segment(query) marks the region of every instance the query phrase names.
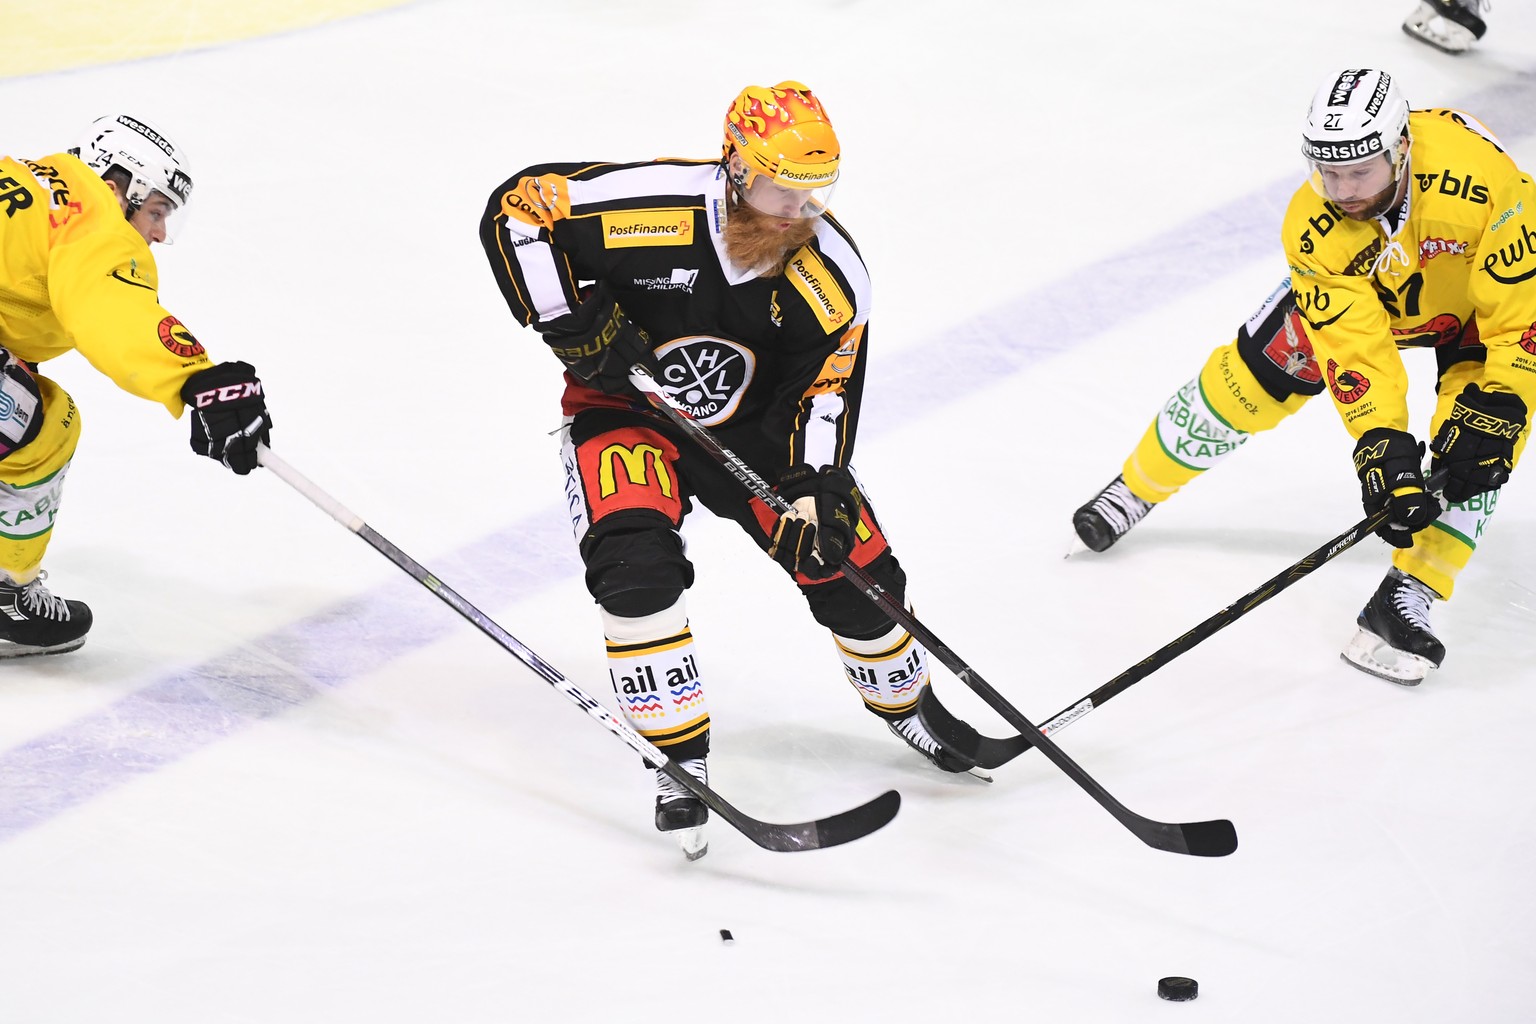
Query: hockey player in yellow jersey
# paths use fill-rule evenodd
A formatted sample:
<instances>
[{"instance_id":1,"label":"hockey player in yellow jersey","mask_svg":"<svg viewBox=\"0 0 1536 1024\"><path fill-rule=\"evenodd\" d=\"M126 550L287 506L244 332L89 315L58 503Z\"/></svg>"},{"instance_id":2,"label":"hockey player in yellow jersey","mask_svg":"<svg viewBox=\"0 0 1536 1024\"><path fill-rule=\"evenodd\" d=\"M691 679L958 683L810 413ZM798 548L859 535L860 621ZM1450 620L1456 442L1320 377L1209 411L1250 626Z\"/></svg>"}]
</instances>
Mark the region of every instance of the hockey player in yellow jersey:
<instances>
[{"instance_id":1,"label":"hockey player in yellow jersey","mask_svg":"<svg viewBox=\"0 0 1536 1024\"><path fill-rule=\"evenodd\" d=\"M1315 95L1306 120L1303 149L1311 174L1289 203L1281 234L1292 274L1229 343L1214 351L1195 379L1170 398L1123 466L1122 473L1073 516L1078 536L1094 551L1106 550L1157 505L1240 447L1249 436L1277 425L1326 388L1355 443L1354 462L1367 512L1389 509L1390 520L1378 533L1395 547L1392 569L1361 612L1343 658L1365 671L1411 686L1441 664L1446 650L1430 629L1431 602L1451 598L1459 572L1468 564L1525 443L1528 411L1536 398L1536 188L1483 125L1467 113L1446 109L1409 110L1396 82L1382 70L1349 69L1330 76ZM1433 464L1447 473L1442 502L1425 489L1424 446L1410 433L1404 349L1430 349L1437 367L1437 398L1428 435Z\"/></svg>"},{"instance_id":2,"label":"hockey player in yellow jersey","mask_svg":"<svg viewBox=\"0 0 1536 1024\"><path fill-rule=\"evenodd\" d=\"M192 192L192 181L179 148L149 122L125 114L97 119L78 147L36 159L0 156L0 657L60 653L81 647L93 622L84 602L60 599L44 587L41 565L59 509L63 483L81 432L81 415L67 391L38 371L39 364L73 349L127 392L163 405L175 417L192 407L191 447L243 475L256 466L256 443L266 441L271 423L258 377L247 363L213 363L199 341L158 302L158 274L150 244L170 243Z\"/></svg>"}]
</instances>

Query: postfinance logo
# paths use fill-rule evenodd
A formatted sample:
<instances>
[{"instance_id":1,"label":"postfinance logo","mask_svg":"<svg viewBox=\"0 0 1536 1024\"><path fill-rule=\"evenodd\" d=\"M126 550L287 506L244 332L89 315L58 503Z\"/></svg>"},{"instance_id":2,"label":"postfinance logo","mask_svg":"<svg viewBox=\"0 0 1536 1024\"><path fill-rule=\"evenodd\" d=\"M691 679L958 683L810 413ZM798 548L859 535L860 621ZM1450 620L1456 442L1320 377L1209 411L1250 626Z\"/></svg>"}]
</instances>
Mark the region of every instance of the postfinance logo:
<instances>
[{"instance_id":1,"label":"postfinance logo","mask_svg":"<svg viewBox=\"0 0 1536 1024\"><path fill-rule=\"evenodd\" d=\"M689 245L693 240L693 211L685 209L670 209L601 214L604 248Z\"/></svg>"},{"instance_id":2,"label":"postfinance logo","mask_svg":"<svg viewBox=\"0 0 1536 1024\"><path fill-rule=\"evenodd\" d=\"M792 284L806 300L821 321L825 332L832 333L846 325L853 316L853 306L841 290L827 267L811 248L805 247L796 254L786 269L786 275Z\"/></svg>"}]
</instances>

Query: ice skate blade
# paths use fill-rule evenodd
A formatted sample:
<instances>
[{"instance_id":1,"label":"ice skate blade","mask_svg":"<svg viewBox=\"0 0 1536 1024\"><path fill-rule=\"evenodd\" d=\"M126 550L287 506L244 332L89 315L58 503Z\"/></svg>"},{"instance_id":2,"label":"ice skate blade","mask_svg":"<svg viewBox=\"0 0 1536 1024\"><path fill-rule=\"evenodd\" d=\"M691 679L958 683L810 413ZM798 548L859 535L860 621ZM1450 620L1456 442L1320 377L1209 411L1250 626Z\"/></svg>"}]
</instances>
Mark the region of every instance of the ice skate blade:
<instances>
[{"instance_id":1,"label":"ice skate blade","mask_svg":"<svg viewBox=\"0 0 1536 1024\"><path fill-rule=\"evenodd\" d=\"M1071 534L1070 540L1063 554L1063 559L1069 559L1085 553L1090 554L1096 553L1084 543L1074 528Z\"/></svg>"},{"instance_id":2,"label":"ice skate blade","mask_svg":"<svg viewBox=\"0 0 1536 1024\"><path fill-rule=\"evenodd\" d=\"M708 848L708 841L705 835L703 826L675 830L673 833L680 848L688 861L695 861L706 855Z\"/></svg>"},{"instance_id":3,"label":"ice skate blade","mask_svg":"<svg viewBox=\"0 0 1536 1024\"><path fill-rule=\"evenodd\" d=\"M1368 630L1360 628L1340 655L1347 663L1368 674L1405 686L1416 686L1437 666L1426 658L1397 650Z\"/></svg>"},{"instance_id":4,"label":"ice skate blade","mask_svg":"<svg viewBox=\"0 0 1536 1024\"><path fill-rule=\"evenodd\" d=\"M53 655L67 653L78 649L84 645L87 637L81 637L75 640L52 646L40 646L19 644L7 641L0 641L0 659L40 656Z\"/></svg>"},{"instance_id":5,"label":"ice skate blade","mask_svg":"<svg viewBox=\"0 0 1536 1024\"><path fill-rule=\"evenodd\" d=\"M1408 23L1404 23L1403 30L1409 36L1443 53L1455 56L1463 55L1471 49L1471 42L1459 46L1455 41L1441 39L1426 32L1417 30Z\"/></svg>"},{"instance_id":6,"label":"ice skate blade","mask_svg":"<svg viewBox=\"0 0 1536 1024\"><path fill-rule=\"evenodd\" d=\"M1421 2L1417 10L1402 23L1402 29L1409 36L1447 54L1460 55L1468 52L1480 37L1479 33L1439 14L1431 5Z\"/></svg>"},{"instance_id":7,"label":"ice skate blade","mask_svg":"<svg viewBox=\"0 0 1536 1024\"><path fill-rule=\"evenodd\" d=\"M978 767L973 766L964 773L991 785L994 781L993 777L984 770Z\"/></svg>"}]
</instances>

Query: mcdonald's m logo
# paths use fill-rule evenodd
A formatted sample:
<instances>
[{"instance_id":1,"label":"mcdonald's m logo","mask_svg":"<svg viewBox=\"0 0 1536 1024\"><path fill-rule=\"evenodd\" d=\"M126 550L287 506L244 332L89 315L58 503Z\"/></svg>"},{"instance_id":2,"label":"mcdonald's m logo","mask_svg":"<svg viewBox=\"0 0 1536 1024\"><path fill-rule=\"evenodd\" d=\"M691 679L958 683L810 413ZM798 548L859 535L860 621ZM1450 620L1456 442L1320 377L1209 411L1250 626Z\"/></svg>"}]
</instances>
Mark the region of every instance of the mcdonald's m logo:
<instances>
[{"instance_id":1,"label":"mcdonald's m logo","mask_svg":"<svg viewBox=\"0 0 1536 1024\"><path fill-rule=\"evenodd\" d=\"M653 445L641 444L632 448L614 443L603 449L598 456L599 472L600 498L608 498L617 492L615 461L620 465L629 482L636 486L644 486L648 483L647 458L654 469L657 486L665 497L670 498L674 496L672 480L661 449Z\"/></svg>"}]
</instances>

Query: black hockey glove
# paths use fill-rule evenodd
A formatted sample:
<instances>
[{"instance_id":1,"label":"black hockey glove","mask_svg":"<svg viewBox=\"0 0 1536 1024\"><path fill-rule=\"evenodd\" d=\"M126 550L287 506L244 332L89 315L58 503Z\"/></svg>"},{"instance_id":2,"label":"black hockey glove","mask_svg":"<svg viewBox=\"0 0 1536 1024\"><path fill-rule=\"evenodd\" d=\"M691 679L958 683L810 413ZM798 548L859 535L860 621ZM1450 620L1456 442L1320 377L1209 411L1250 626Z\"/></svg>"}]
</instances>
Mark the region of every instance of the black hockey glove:
<instances>
[{"instance_id":1,"label":"black hockey glove","mask_svg":"<svg viewBox=\"0 0 1536 1024\"><path fill-rule=\"evenodd\" d=\"M634 393L629 380L630 367L638 363L659 376L659 367L652 353L653 344L649 336L630 320L619 306L606 285L600 282L569 317L569 321L544 333L543 338L572 375L587 384L609 394Z\"/></svg>"},{"instance_id":2,"label":"black hockey glove","mask_svg":"<svg viewBox=\"0 0 1536 1024\"><path fill-rule=\"evenodd\" d=\"M776 524L769 552L785 568L814 579L825 579L835 575L852 550L863 499L851 474L841 467L825 466L818 472L805 463L789 468L781 477L776 491L794 506L794 511L783 514Z\"/></svg>"},{"instance_id":3,"label":"black hockey glove","mask_svg":"<svg viewBox=\"0 0 1536 1024\"><path fill-rule=\"evenodd\" d=\"M192 411L190 444L195 453L217 460L239 475L248 475L258 464L257 443L268 443L272 420L265 404L261 382L250 364L236 361L218 364L195 373L184 384L180 395Z\"/></svg>"},{"instance_id":4,"label":"black hockey glove","mask_svg":"<svg viewBox=\"0 0 1536 1024\"><path fill-rule=\"evenodd\" d=\"M1441 425L1431 445L1435 457L1434 468L1444 467L1448 475L1443 492L1448 502L1458 504L1482 493L1500 488L1508 479L1512 469L1515 445L1526 425L1527 411L1525 404L1518 396L1502 392L1485 391L1474 383L1468 385L1457 398L1449 416Z\"/></svg>"},{"instance_id":5,"label":"black hockey glove","mask_svg":"<svg viewBox=\"0 0 1536 1024\"><path fill-rule=\"evenodd\" d=\"M1362 502L1368 515L1387 508L1391 516L1374 532L1394 547L1407 548L1412 546L1414 533L1425 528L1441 514L1442 507L1437 497L1426 489L1420 464L1425 447L1407 432L1390 428L1377 427L1367 431L1358 441L1354 451L1354 464L1362 486Z\"/></svg>"}]
</instances>

